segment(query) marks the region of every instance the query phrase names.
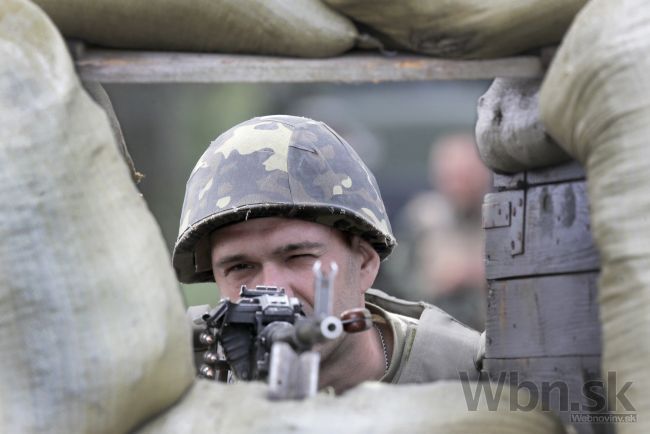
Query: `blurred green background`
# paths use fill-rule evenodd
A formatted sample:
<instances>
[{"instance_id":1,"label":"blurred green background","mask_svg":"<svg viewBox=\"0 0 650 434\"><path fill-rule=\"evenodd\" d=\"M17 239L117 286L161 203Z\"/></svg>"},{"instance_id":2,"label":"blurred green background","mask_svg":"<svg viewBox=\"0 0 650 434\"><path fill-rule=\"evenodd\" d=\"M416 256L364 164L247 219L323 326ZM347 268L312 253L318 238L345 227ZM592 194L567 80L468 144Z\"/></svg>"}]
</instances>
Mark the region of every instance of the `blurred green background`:
<instances>
[{"instance_id":1,"label":"blurred green background","mask_svg":"<svg viewBox=\"0 0 650 434\"><path fill-rule=\"evenodd\" d=\"M146 176L138 186L159 224L171 253L176 238L186 180L197 160L211 141L233 125L255 116L286 114L310 117L329 124L354 147L375 174L390 217L394 218L409 199L419 192L430 188L427 163L431 143L441 135L462 131L472 132L476 118L476 102L490 83L477 81L439 82L388 83L359 85L327 84L252 84L198 85L194 84L104 85L112 101L136 168ZM217 287L213 284L182 285L186 304L216 304L219 298ZM388 292L397 282L389 282L381 272L375 286Z\"/></svg>"}]
</instances>

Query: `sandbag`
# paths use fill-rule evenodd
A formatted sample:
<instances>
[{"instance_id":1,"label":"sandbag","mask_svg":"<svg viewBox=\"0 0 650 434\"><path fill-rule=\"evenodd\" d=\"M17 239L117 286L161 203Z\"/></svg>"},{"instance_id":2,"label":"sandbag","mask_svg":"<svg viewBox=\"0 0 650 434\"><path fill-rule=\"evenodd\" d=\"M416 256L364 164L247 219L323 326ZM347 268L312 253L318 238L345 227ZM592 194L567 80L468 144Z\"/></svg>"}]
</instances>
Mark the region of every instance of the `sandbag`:
<instances>
[{"instance_id":1,"label":"sandbag","mask_svg":"<svg viewBox=\"0 0 650 434\"><path fill-rule=\"evenodd\" d=\"M321 393L314 398L304 401L269 401L266 397L266 386L261 384L225 385L199 380L178 405L139 430L137 434L188 434L205 431L207 426L210 432L234 434L265 433L344 433L348 434L417 433L458 434L478 433L485 434L559 434L565 432L561 423L550 412L532 411L510 411L511 396L525 406L531 398L522 392L519 396L504 386L490 408L483 394L474 407L469 408L466 393L473 397L476 390L476 384L463 386L459 381L448 381L422 385L406 385L398 386L376 383L365 383L338 397ZM493 384L491 389L496 392L497 386Z\"/></svg>"},{"instance_id":2,"label":"sandbag","mask_svg":"<svg viewBox=\"0 0 650 434\"><path fill-rule=\"evenodd\" d=\"M489 168L497 172L513 173L569 161L572 158L547 135L539 116L539 91L542 80L534 79L514 79L496 78L484 95L478 99L478 117L475 131L477 145L481 159Z\"/></svg>"},{"instance_id":3,"label":"sandbag","mask_svg":"<svg viewBox=\"0 0 650 434\"><path fill-rule=\"evenodd\" d=\"M183 304L161 233L134 185L115 142L105 113L84 91L76 75L67 48L53 24L39 8L24 0L4 0L0 5L0 189L0 421L1 433L82 433L124 433L175 402L194 381L189 326L185 323Z\"/></svg>"},{"instance_id":4,"label":"sandbag","mask_svg":"<svg viewBox=\"0 0 650 434\"><path fill-rule=\"evenodd\" d=\"M627 413L627 409L613 396L629 382L633 383L624 395L639 414L637 423L624 423L616 428L622 434L650 432L650 378L646 373L650 355L650 226L647 219L650 214L650 74L650 3L644 0L624 0L616 2L605 0L592 0L578 16L560 48L543 83L540 98L542 119L551 135L572 155L584 164L587 174L593 235L600 252L602 267L599 285L600 314L603 328L603 373L615 372L618 390L609 390L610 400L618 404L613 413Z\"/></svg>"},{"instance_id":5,"label":"sandbag","mask_svg":"<svg viewBox=\"0 0 650 434\"><path fill-rule=\"evenodd\" d=\"M494 0L490 1L476 0L323 0L336 10L374 29L405 49L440 57L457 58L487 58L512 55L529 49L558 43L578 10L585 4L587 0Z\"/></svg>"},{"instance_id":6,"label":"sandbag","mask_svg":"<svg viewBox=\"0 0 650 434\"><path fill-rule=\"evenodd\" d=\"M100 46L149 50L202 51L211 52L264 54L306 57L323 57L339 55L353 47L357 35L356 28L348 19L336 13L317 0L300 0L299 4L292 0L96 0L35 0L50 16L65 36L69 38L77 38Z\"/></svg>"},{"instance_id":7,"label":"sandbag","mask_svg":"<svg viewBox=\"0 0 650 434\"><path fill-rule=\"evenodd\" d=\"M470 402L477 396L475 383L467 390L458 382L418 386L367 385L338 398L325 395L303 402L270 402L264 395L264 385L250 383L231 386L205 381L193 381L190 334L170 262L160 232L129 177L128 170L119 153L106 116L82 89L63 41L45 15L26 0L5 0L0 7L0 129L0 281L0 433L101 433L148 432L165 433L200 432L367 432L520 433L562 433L562 426L550 413L510 411L510 393L504 386L497 409L490 409L484 393L473 411Z\"/></svg>"}]
</instances>

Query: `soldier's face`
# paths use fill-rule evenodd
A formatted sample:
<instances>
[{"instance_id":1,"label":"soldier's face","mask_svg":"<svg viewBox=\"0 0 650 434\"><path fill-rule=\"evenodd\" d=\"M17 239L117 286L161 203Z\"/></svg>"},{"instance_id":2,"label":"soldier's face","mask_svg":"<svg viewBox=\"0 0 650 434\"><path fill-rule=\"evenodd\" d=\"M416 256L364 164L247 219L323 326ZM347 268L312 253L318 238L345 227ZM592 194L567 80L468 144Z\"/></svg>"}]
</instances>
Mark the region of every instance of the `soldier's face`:
<instances>
[{"instance_id":1,"label":"soldier's face","mask_svg":"<svg viewBox=\"0 0 650 434\"><path fill-rule=\"evenodd\" d=\"M376 276L379 260L371 246L356 237L349 241L340 231L323 225L294 219L280 218L258 218L232 225L215 231L211 238L212 247L211 256L214 277L223 297L238 299L241 284L253 289L257 285L284 287L289 295L297 297L303 304L304 309L308 314L313 310L314 298L314 277L312 268L316 259L321 261L324 272L329 272L329 265L333 260L338 264L339 270L334 285L333 313L337 315L346 309L363 306L363 294L372 284Z\"/></svg>"}]
</instances>

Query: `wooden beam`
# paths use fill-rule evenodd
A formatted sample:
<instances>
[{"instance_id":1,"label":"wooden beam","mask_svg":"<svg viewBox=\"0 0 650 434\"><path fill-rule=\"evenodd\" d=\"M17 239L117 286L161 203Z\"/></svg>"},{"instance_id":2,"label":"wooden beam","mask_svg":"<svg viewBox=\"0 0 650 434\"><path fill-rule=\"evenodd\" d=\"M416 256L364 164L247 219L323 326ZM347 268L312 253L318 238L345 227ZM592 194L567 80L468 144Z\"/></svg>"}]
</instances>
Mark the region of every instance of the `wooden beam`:
<instances>
[{"instance_id":1,"label":"wooden beam","mask_svg":"<svg viewBox=\"0 0 650 434\"><path fill-rule=\"evenodd\" d=\"M549 410L558 415L565 424L573 424L572 429L566 432L575 432L579 434L614 434L614 424L578 423L571 420L571 414L604 414L591 410L598 404L606 405L601 401L597 402L587 397L584 389L585 385L590 386L589 394L592 398L596 392L599 398L605 396L600 368L601 358L597 356L572 356L570 357L544 357L493 359L484 359L484 368L488 373L488 377L493 381L503 381L529 391L533 395L514 403L525 407L529 402L529 398L537 402L542 409ZM523 411L521 406L518 411Z\"/></svg>"},{"instance_id":2,"label":"wooden beam","mask_svg":"<svg viewBox=\"0 0 650 434\"><path fill-rule=\"evenodd\" d=\"M485 232L486 242L486 273L488 279L502 279L549 274L585 272L598 270L600 266L599 255L592 238L589 208L585 181L533 186L527 189L524 195L523 190L504 191L490 194L485 198L484 209L511 213L510 221L501 225L487 224ZM525 197L523 223L519 203L521 195Z\"/></svg>"},{"instance_id":3,"label":"wooden beam","mask_svg":"<svg viewBox=\"0 0 650 434\"><path fill-rule=\"evenodd\" d=\"M581 273L494 281L489 281L486 331L487 337L486 358L562 357L571 356L598 356L602 353L597 284L598 272Z\"/></svg>"},{"instance_id":4,"label":"wooden beam","mask_svg":"<svg viewBox=\"0 0 650 434\"><path fill-rule=\"evenodd\" d=\"M329 82L354 83L371 83L399 81L448 80L475 80L499 77L515 77L534 78L543 76L544 67L540 58L532 56L485 60L451 60L412 55L384 56L372 53L351 53L340 57L324 59L307 59L246 55L163 52L149 52L94 49L87 48L74 53L77 68L82 80L109 83L231 83L240 82L292 83Z\"/></svg>"}]
</instances>

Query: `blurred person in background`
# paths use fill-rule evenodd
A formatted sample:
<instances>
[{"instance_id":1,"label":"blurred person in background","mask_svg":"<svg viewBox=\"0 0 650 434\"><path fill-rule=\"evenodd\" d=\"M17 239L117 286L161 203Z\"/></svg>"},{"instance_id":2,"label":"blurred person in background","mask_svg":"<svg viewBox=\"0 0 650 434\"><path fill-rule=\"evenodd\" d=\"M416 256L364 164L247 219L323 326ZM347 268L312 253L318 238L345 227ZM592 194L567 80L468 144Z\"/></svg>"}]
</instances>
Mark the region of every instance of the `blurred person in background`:
<instances>
[{"instance_id":1,"label":"blurred person in background","mask_svg":"<svg viewBox=\"0 0 650 434\"><path fill-rule=\"evenodd\" d=\"M392 279L407 283L395 286L403 289L397 296L409 299L420 299L433 303L461 321L479 330L484 329L486 287L484 261L484 238L481 226L481 207L484 195L489 189L491 175L479 158L472 135L459 133L442 137L432 144L429 157L429 178L433 189L417 195L406 205L398 218L397 231L401 241L400 245L396 250L397 259L390 264Z\"/></svg>"}]
</instances>

